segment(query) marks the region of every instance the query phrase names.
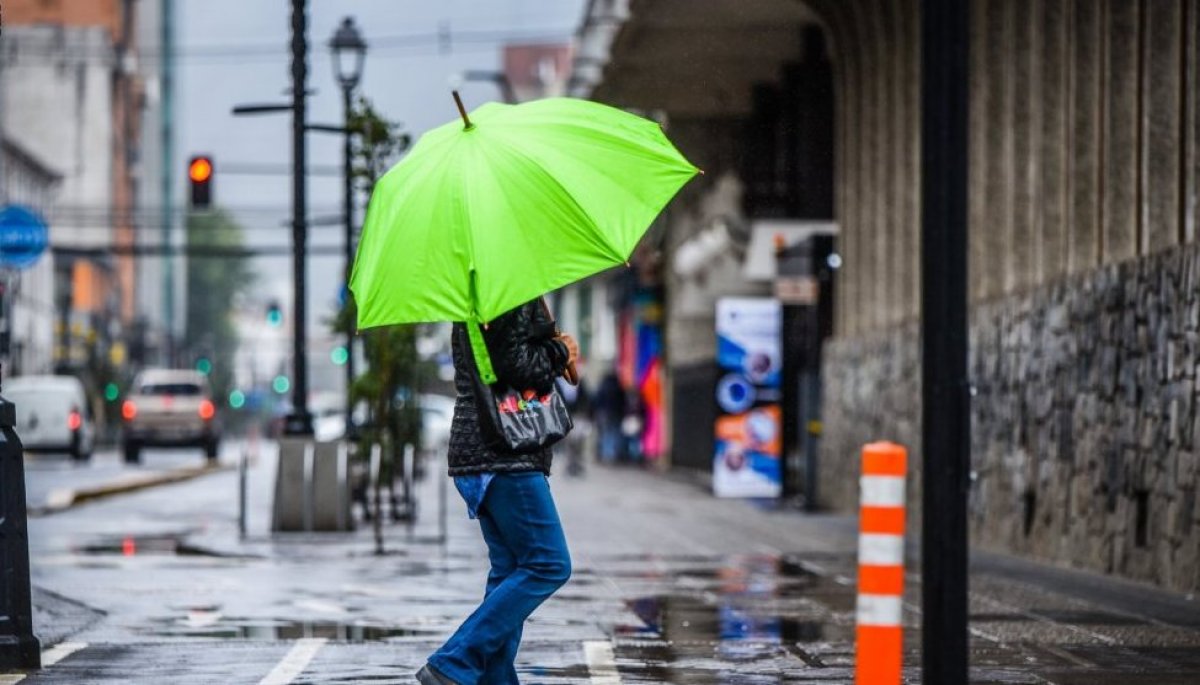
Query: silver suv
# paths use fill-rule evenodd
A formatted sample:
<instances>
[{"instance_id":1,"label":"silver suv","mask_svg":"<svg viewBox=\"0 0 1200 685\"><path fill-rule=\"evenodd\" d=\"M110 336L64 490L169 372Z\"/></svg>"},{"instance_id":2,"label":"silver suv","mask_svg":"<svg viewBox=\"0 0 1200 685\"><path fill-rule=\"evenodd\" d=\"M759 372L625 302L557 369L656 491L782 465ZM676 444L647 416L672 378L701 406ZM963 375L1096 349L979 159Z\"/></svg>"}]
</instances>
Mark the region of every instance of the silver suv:
<instances>
[{"instance_id":1,"label":"silver suv","mask_svg":"<svg viewBox=\"0 0 1200 685\"><path fill-rule=\"evenodd\" d=\"M140 462L140 451L143 446L168 447L202 447L209 461L217 459L219 443L219 427L209 385L205 376L193 371L185 370L151 369L138 374L121 409L124 426L123 437L124 459L128 462Z\"/></svg>"}]
</instances>

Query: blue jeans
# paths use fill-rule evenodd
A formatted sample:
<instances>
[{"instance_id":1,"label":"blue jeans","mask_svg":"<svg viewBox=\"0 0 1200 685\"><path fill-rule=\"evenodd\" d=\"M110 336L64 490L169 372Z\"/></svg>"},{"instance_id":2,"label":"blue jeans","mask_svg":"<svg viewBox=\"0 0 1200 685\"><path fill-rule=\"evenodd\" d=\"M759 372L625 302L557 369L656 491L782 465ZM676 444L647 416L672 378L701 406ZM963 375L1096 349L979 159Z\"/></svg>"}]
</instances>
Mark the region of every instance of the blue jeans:
<instances>
[{"instance_id":1,"label":"blue jeans","mask_svg":"<svg viewBox=\"0 0 1200 685\"><path fill-rule=\"evenodd\" d=\"M488 547L491 566L483 602L445 644L429 658L429 665L461 685L515 685L519 684L514 665L525 619L569 579L571 572L570 556L546 476L540 472L497 475L488 487L479 516L482 533Z\"/></svg>"}]
</instances>

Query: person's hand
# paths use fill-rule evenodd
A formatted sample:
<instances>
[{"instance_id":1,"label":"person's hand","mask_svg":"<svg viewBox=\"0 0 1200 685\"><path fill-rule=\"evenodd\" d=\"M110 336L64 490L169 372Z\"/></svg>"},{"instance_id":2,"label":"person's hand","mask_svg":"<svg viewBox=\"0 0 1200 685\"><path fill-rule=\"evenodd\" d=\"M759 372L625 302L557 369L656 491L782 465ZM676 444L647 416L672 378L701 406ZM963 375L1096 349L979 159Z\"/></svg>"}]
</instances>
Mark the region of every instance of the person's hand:
<instances>
[{"instance_id":1,"label":"person's hand","mask_svg":"<svg viewBox=\"0 0 1200 685\"><path fill-rule=\"evenodd\" d=\"M578 344L574 338L568 334L560 334L556 339L562 342L566 347L568 351L568 365L574 364L577 360L579 356L579 349Z\"/></svg>"}]
</instances>

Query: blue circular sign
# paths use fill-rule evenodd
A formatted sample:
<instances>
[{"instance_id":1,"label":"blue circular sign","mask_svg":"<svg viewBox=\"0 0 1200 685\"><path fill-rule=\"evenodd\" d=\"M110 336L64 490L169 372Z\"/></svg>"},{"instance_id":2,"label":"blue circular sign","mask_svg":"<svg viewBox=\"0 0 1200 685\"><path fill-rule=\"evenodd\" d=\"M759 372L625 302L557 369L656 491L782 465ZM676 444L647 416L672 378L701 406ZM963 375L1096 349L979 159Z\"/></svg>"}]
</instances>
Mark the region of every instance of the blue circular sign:
<instances>
[{"instance_id":1,"label":"blue circular sign","mask_svg":"<svg viewBox=\"0 0 1200 685\"><path fill-rule=\"evenodd\" d=\"M36 263L47 247L48 243L48 232L46 224L36 212L29 208L19 205L9 205L0 210L0 266L22 269L30 267Z\"/></svg>"}]
</instances>

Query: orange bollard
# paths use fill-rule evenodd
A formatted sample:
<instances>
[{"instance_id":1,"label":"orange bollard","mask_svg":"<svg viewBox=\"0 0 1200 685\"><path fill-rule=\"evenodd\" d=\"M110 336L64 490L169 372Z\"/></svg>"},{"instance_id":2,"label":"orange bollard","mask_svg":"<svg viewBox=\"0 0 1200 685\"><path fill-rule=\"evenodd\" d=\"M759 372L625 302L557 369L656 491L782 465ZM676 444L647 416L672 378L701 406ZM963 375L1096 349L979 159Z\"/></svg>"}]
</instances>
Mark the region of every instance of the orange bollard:
<instances>
[{"instance_id":1,"label":"orange bollard","mask_svg":"<svg viewBox=\"0 0 1200 685\"><path fill-rule=\"evenodd\" d=\"M899 685L901 680L903 650L902 607L904 583L905 485L907 454L905 447L889 442L876 442L864 446L862 454L858 589L856 621L855 685Z\"/></svg>"}]
</instances>

